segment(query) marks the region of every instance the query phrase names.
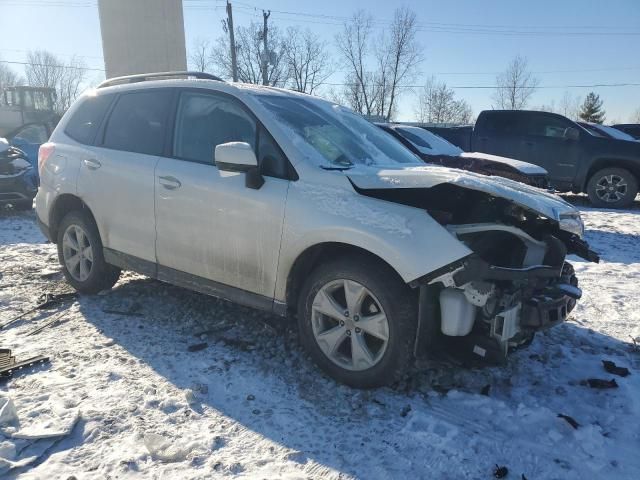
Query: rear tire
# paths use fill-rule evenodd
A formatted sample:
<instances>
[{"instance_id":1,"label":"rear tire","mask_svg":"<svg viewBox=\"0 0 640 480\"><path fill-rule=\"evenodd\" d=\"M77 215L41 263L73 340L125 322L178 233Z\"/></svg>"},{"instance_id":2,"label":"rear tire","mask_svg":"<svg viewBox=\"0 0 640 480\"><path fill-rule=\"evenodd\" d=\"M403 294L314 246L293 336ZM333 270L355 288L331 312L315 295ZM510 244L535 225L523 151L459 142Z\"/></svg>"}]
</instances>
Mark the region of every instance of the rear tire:
<instances>
[{"instance_id":1,"label":"rear tire","mask_svg":"<svg viewBox=\"0 0 640 480\"><path fill-rule=\"evenodd\" d=\"M390 267L383 263L363 255L343 257L321 265L312 272L302 288L298 305L298 322L301 342L319 367L336 380L355 388L372 388L388 385L400 379L407 370L412 358L417 322L417 297Z\"/></svg>"},{"instance_id":2,"label":"rear tire","mask_svg":"<svg viewBox=\"0 0 640 480\"><path fill-rule=\"evenodd\" d=\"M58 255L66 280L77 290L83 293L94 294L112 287L117 281L120 275L120 269L104 262L103 247L97 227L90 215L83 211L73 211L65 215L59 226L57 239Z\"/></svg>"},{"instance_id":3,"label":"rear tire","mask_svg":"<svg viewBox=\"0 0 640 480\"><path fill-rule=\"evenodd\" d=\"M631 204L634 200L638 192L638 182L634 175L626 169L620 168L605 168L594 173L587 184L587 193L591 202L595 206L605 208L623 208Z\"/></svg>"}]
</instances>

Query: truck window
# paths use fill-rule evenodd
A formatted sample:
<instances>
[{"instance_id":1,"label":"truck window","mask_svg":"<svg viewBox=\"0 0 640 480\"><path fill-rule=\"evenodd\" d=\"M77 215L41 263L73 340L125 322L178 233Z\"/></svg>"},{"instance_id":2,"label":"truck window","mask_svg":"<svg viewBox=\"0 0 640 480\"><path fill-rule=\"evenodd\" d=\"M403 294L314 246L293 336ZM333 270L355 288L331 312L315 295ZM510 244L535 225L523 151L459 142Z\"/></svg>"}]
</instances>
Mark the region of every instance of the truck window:
<instances>
[{"instance_id":1,"label":"truck window","mask_svg":"<svg viewBox=\"0 0 640 480\"><path fill-rule=\"evenodd\" d=\"M563 138L566 129L573 125L569 121L559 117L548 115L535 114L530 117L527 127L527 134L529 135L556 138Z\"/></svg>"},{"instance_id":2,"label":"truck window","mask_svg":"<svg viewBox=\"0 0 640 480\"><path fill-rule=\"evenodd\" d=\"M487 133L513 135L523 133L522 124L522 115L515 112L505 112L501 111L497 112L490 112L490 111L482 115L482 121L478 122L481 130L487 132Z\"/></svg>"}]
</instances>

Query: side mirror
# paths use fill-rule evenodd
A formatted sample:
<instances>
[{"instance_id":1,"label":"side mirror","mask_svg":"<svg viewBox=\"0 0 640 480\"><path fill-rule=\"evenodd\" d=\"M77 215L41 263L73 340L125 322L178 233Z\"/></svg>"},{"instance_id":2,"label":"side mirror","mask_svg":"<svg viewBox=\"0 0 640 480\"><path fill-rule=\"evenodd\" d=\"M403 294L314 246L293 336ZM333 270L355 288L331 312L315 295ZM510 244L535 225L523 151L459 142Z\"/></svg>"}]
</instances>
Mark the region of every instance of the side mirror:
<instances>
[{"instance_id":1,"label":"side mirror","mask_svg":"<svg viewBox=\"0 0 640 480\"><path fill-rule=\"evenodd\" d=\"M579 139L579 131L575 128L573 127L569 127L565 129L564 134L564 138L568 140L572 140L574 141Z\"/></svg>"},{"instance_id":2,"label":"side mirror","mask_svg":"<svg viewBox=\"0 0 640 480\"><path fill-rule=\"evenodd\" d=\"M215 163L218 169L222 171L235 172L242 172L246 173L246 185L248 188L259 189L264 183L264 179L259 171L257 159L253 149L247 142L227 142L229 143L220 144L215 147Z\"/></svg>"}]
</instances>

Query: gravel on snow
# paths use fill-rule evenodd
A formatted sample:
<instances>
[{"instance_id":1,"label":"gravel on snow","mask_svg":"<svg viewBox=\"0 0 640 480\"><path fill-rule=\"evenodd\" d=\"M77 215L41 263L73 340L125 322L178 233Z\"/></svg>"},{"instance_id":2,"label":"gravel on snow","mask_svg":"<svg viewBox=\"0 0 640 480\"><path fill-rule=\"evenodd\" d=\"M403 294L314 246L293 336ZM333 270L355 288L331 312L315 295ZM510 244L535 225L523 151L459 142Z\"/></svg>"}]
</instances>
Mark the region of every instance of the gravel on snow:
<instances>
[{"instance_id":1,"label":"gravel on snow","mask_svg":"<svg viewBox=\"0 0 640 480\"><path fill-rule=\"evenodd\" d=\"M530 348L514 353L507 366L467 370L439 364L414 372L405 386L360 392L337 384L320 373L299 347L293 326L284 324L279 318L125 272L113 290L94 296L81 296L63 309L60 322L31 337L25 334L47 320L42 312L0 331L0 348L11 348L18 360L41 354L52 356L50 364L35 367L0 385L0 406L14 406L17 420L0 427L0 474L10 478L112 478L187 479L227 477L300 479L491 478L497 465L509 467L509 478L548 479L637 479L640 471L640 355L631 338L640 338L640 210L613 211L581 208L588 229L587 239L603 259L599 265L572 258L585 293L569 322L538 335ZM54 244L45 244L32 213L17 214L0 212L0 324L31 306L43 292L69 292L61 276ZM593 390L582 382L587 378L611 379L600 361L610 360L632 372L627 378L616 377L619 389ZM70 434L37 440L18 438L17 432L64 430L66 424ZM576 428L557 414L569 416L580 425Z\"/></svg>"}]
</instances>

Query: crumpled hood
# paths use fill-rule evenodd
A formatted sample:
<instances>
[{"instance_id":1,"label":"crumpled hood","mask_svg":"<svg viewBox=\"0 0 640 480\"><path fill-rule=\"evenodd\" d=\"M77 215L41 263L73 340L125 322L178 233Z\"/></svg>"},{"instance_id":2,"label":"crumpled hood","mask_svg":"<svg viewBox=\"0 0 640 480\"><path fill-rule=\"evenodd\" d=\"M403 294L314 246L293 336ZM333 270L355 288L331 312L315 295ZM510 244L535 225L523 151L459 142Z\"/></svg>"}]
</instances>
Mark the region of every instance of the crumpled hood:
<instances>
[{"instance_id":1,"label":"crumpled hood","mask_svg":"<svg viewBox=\"0 0 640 480\"><path fill-rule=\"evenodd\" d=\"M488 154L480 152L464 152L459 155L465 158L476 158L507 165L524 174L531 175L546 175L548 174L547 170L537 165L506 157Z\"/></svg>"},{"instance_id":2,"label":"crumpled hood","mask_svg":"<svg viewBox=\"0 0 640 480\"><path fill-rule=\"evenodd\" d=\"M428 188L445 183L450 183L461 187L479 191L498 197L510 200L522 207L559 222L561 215L579 215L577 209L556 195L534 187L502 177L481 175L466 171L433 165L426 166L398 167L394 166L384 167L374 167L358 166L344 172L354 185L360 189Z\"/></svg>"}]
</instances>

